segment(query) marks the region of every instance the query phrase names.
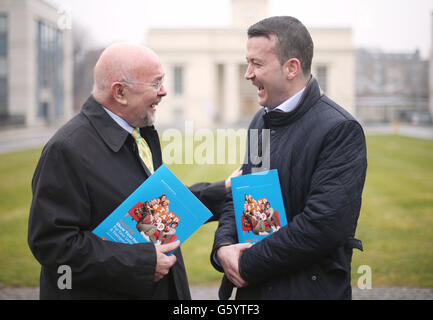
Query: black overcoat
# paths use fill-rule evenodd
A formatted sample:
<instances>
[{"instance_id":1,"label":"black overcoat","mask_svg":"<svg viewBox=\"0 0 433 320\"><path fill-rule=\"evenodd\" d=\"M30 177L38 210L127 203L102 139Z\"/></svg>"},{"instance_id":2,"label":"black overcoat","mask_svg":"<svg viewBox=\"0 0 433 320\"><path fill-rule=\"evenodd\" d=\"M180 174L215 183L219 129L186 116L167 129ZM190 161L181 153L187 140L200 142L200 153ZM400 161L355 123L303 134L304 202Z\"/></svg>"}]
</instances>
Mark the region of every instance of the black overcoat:
<instances>
[{"instance_id":1,"label":"black overcoat","mask_svg":"<svg viewBox=\"0 0 433 320\"><path fill-rule=\"evenodd\" d=\"M56 132L44 148L32 181L33 198L29 218L28 242L32 252L41 265L40 286L40 299L190 299L190 294L183 260L180 249L176 250L177 261L168 275L155 285L153 281L156 263L156 253L154 245L149 243L131 245L104 241L95 236L91 231L101 222L149 176L149 172L139 158L134 139L109 116L98 102L91 96L84 105L81 112ZM212 212L216 212L225 194L224 181L212 184L202 182L189 188ZM141 134L146 140L152 152L154 168L158 168L162 163L161 148L157 133L154 126L141 128ZM57 272L61 265L68 265L72 271L72 289L59 290L58 281L62 274Z\"/></svg>"}]
</instances>

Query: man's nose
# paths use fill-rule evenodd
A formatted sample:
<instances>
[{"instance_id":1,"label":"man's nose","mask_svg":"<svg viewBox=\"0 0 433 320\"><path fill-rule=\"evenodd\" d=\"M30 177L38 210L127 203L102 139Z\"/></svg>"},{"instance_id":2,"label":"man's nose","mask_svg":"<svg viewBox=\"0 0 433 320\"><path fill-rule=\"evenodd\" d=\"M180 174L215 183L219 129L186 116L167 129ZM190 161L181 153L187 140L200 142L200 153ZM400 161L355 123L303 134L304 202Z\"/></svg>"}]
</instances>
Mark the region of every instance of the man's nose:
<instances>
[{"instance_id":1,"label":"man's nose","mask_svg":"<svg viewBox=\"0 0 433 320\"><path fill-rule=\"evenodd\" d=\"M158 93L158 96L165 96L167 95L167 91L164 85L165 84L162 84Z\"/></svg>"},{"instance_id":2,"label":"man's nose","mask_svg":"<svg viewBox=\"0 0 433 320\"><path fill-rule=\"evenodd\" d=\"M252 68L249 66L248 66L246 71L244 75L244 77L246 80L250 80L255 77L253 70L252 72Z\"/></svg>"}]
</instances>

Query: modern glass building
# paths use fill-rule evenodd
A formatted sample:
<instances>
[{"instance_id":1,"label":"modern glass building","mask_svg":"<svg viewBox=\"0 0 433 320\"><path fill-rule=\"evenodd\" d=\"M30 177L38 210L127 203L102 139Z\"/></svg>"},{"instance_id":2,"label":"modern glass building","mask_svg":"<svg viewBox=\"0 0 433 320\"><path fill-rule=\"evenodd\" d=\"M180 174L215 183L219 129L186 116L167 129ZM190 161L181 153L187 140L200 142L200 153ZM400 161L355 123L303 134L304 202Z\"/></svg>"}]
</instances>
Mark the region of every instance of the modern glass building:
<instances>
[{"instance_id":1,"label":"modern glass building","mask_svg":"<svg viewBox=\"0 0 433 320\"><path fill-rule=\"evenodd\" d=\"M43 21L36 21L36 29L37 59L37 88L36 92L37 104L37 117L47 119L57 119L63 116L63 54L64 50L63 45L63 32L53 25ZM52 109L50 106L52 103Z\"/></svg>"},{"instance_id":2,"label":"modern glass building","mask_svg":"<svg viewBox=\"0 0 433 320\"><path fill-rule=\"evenodd\" d=\"M8 114L8 93L9 89L8 80L8 16L5 14L0 14L0 119L6 118Z\"/></svg>"},{"instance_id":3,"label":"modern glass building","mask_svg":"<svg viewBox=\"0 0 433 320\"><path fill-rule=\"evenodd\" d=\"M62 17L57 8L47 1L39 0L0 0L0 126L16 125L33 126L42 126L61 123L70 118L72 114L72 83L73 79L72 60L72 43L71 30L63 27L58 23Z\"/></svg>"}]
</instances>

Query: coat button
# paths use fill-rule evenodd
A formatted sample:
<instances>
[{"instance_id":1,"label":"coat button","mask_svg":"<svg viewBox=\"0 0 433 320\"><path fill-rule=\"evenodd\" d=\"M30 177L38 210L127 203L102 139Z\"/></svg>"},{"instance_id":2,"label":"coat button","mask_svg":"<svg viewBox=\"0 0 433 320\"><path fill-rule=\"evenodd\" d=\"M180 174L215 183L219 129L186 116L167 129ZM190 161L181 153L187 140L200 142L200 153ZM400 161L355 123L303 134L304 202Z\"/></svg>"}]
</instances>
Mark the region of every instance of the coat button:
<instances>
[{"instance_id":1,"label":"coat button","mask_svg":"<svg viewBox=\"0 0 433 320\"><path fill-rule=\"evenodd\" d=\"M274 130L272 130L270 131L271 135L273 135L277 132Z\"/></svg>"},{"instance_id":2,"label":"coat button","mask_svg":"<svg viewBox=\"0 0 433 320\"><path fill-rule=\"evenodd\" d=\"M318 278L314 275L310 278L314 281L318 280L316 279Z\"/></svg>"}]
</instances>

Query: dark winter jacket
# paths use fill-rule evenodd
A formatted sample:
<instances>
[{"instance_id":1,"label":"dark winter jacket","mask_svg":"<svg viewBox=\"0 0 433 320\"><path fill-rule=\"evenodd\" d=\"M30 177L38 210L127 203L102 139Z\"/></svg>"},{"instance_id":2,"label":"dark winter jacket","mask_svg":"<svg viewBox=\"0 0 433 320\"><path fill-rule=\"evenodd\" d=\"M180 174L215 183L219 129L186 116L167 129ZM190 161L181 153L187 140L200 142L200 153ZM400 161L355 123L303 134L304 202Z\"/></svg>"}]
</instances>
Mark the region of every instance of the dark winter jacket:
<instances>
[{"instance_id":1,"label":"dark winter jacket","mask_svg":"<svg viewBox=\"0 0 433 320\"><path fill-rule=\"evenodd\" d=\"M250 125L249 132L253 129L270 129L270 169L278 169L288 225L243 252L239 262L240 274L250 285L237 291L237 299L351 299L350 279L352 248L362 249L360 241L354 238L361 205L361 198L367 168L365 139L361 125L346 111L326 96L321 94L317 81L312 77L295 111L287 113L278 110L266 111L262 109L255 116ZM228 195L215 237L211 261L218 270L223 271L215 258L215 251L223 245L237 243L232 196ZM243 174L250 173L255 165L254 157L248 157L248 162L243 167ZM220 298L226 298L231 290L227 290L228 279L224 278L220 292Z\"/></svg>"}]
</instances>

